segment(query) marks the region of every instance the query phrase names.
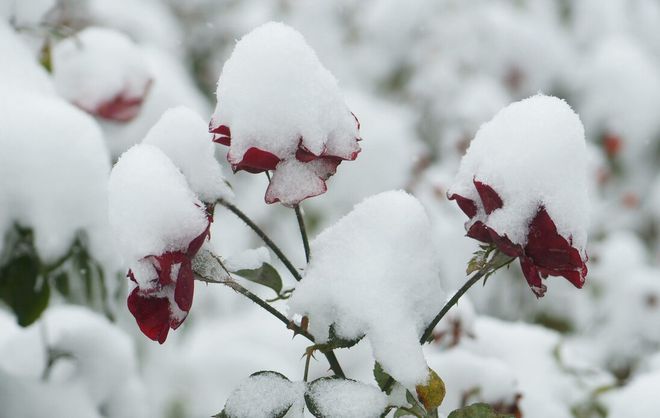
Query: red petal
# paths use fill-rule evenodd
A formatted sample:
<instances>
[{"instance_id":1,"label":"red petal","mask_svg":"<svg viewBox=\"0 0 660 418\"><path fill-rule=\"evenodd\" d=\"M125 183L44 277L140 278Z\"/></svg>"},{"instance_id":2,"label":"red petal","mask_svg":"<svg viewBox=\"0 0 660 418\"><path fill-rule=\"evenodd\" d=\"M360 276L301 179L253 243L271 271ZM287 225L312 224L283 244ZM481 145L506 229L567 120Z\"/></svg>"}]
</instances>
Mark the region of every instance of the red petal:
<instances>
[{"instance_id":1,"label":"red petal","mask_svg":"<svg viewBox=\"0 0 660 418\"><path fill-rule=\"evenodd\" d=\"M467 233L468 238L469 237L485 243L492 243L491 235L489 231L490 230L482 221L477 221L472 224Z\"/></svg>"},{"instance_id":2,"label":"red petal","mask_svg":"<svg viewBox=\"0 0 660 418\"><path fill-rule=\"evenodd\" d=\"M280 161L278 157L271 153L252 146L245 153L241 161L236 164L232 164L234 171L244 170L253 173L257 173L269 170L274 170Z\"/></svg>"},{"instance_id":3,"label":"red petal","mask_svg":"<svg viewBox=\"0 0 660 418\"><path fill-rule=\"evenodd\" d=\"M319 157L315 155L301 145L299 145L295 156L298 161L306 163L315 160L319 158Z\"/></svg>"},{"instance_id":4,"label":"red petal","mask_svg":"<svg viewBox=\"0 0 660 418\"><path fill-rule=\"evenodd\" d=\"M191 264L189 260L183 263L182 262L178 275L175 290L174 299L178 306L182 311L189 312L192 305L194 290L194 277Z\"/></svg>"},{"instance_id":5,"label":"red petal","mask_svg":"<svg viewBox=\"0 0 660 418\"><path fill-rule=\"evenodd\" d=\"M135 288L130 294L127 300L128 309L135 318L140 330L150 339L163 344L167 337L170 326L170 316L169 303L166 298L162 298L144 297L139 294L139 289Z\"/></svg>"},{"instance_id":6,"label":"red petal","mask_svg":"<svg viewBox=\"0 0 660 418\"><path fill-rule=\"evenodd\" d=\"M223 145L230 146L231 142L231 132L229 127L224 125L220 125L217 127L213 128L212 125L209 125L209 132L214 134L213 138L213 142L219 143Z\"/></svg>"},{"instance_id":7,"label":"red petal","mask_svg":"<svg viewBox=\"0 0 660 418\"><path fill-rule=\"evenodd\" d=\"M455 200L460 209L470 218L473 218L477 213L477 207L474 201L457 194L452 194L447 196L449 200Z\"/></svg>"},{"instance_id":8,"label":"red petal","mask_svg":"<svg viewBox=\"0 0 660 418\"><path fill-rule=\"evenodd\" d=\"M558 234L555 224L545 209L541 207L530 224L527 241L525 248L525 254L532 259L535 264L545 269L552 270L579 270L583 268L584 264L581 258L579 251L571 246L571 245L565 238Z\"/></svg>"},{"instance_id":9,"label":"red petal","mask_svg":"<svg viewBox=\"0 0 660 418\"><path fill-rule=\"evenodd\" d=\"M503 203L500 197L494 189L488 185L479 181L475 179L473 182L482 201L486 214L491 214L493 211L502 207Z\"/></svg>"},{"instance_id":10,"label":"red petal","mask_svg":"<svg viewBox=\"0 0 660 418\"><path fill-rule=\"evenodd\" d=\"M517 257L523 255L523 248L519 245L514 244L506 235L499 235L496 231L489 227L487 227L491 237L492 241L497 247L501 252L511 257Z\"/></svg>"},{"instance_id":11,"label":"red petal","mask_svg":"<svg viewBox=\"0 0 660 418\"><path fill-rule=\"evenodd\" d=\"M520 260L521 267L523 274L527 281L532 291L538 298L543 297L547 289L547 287L543 284L541 276L539 271L535 265L531 261L525 257L521 257Z\"/></svg>"}]
</instances>

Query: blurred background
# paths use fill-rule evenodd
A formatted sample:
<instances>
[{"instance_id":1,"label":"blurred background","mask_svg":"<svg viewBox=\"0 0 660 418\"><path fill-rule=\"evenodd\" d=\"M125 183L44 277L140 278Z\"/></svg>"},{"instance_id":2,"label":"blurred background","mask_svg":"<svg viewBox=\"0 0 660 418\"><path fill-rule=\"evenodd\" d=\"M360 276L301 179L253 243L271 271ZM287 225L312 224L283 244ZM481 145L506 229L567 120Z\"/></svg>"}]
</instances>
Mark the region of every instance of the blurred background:
<instances>
[{"instance_id":1,"label":"blurred background","mask_svg":"<svg viewBox=\"0 0 660 418\"><path fill-rule=\"evenodd\" d=\"M461 158L480 125L507 104L540 92L564 98L580 115L588 137L591 209L588 283L579 291L562 278L548 278L548 294L538 301L529 290L517 266L497 273L484 287L476 286L436 331L437 342L427 347L428 363L445 379L448 395L441 411L446 413L462 405L483 400L522 418L646 418L657 415L660 373L660 0L326 0L0 0L0 97L0 152L0 418L37 417L207 417L220 411L230 391L252 372L275 369L293 380L302 380L306 342L227 288L197 283L194 306L185 323L161 346L143 337L125 306L125 269L115 254L105 215L105 184L111 163L132 145L138 143L166 109L180 105L191 107L208 121L216 103L215 84L237 39L266 21L281 21L301 31L326 67L337 77L350 108L361 121L362 152L356 161L341 164L326 194L302 203L311 236L318 234L367 196L390 189L404 189L421 199L433 222L445 289L450 293L465 281L465 266L478 244L464 236L464 214L445 197ZM262 202L267 177L231 172L220 145L217 156L236 194L236 203L272 236L299 267L305 263L294 211ZM46 108L20 111L21 98L32 94L69 102L91 115L98 147L82 142L77 128L50 128L52 115ZM213 248L227 258L264 245L230 213L217 208L211 234ZM138 91L137 113L127 121L95 110L95 91ZM367 341L337 354L349 376L371 383L373 362ZM328 368L321 357L312 366L312 375L321 377ZM132 86L116 85L118 75L136 76ZM294 284L284 268L276 264L288 288ZM104 28L103 36L85 36L93 28ZM85 44L80 57L70 44ZM250 287L267 298L270 290Z\"/></svg>"}]
</instances>

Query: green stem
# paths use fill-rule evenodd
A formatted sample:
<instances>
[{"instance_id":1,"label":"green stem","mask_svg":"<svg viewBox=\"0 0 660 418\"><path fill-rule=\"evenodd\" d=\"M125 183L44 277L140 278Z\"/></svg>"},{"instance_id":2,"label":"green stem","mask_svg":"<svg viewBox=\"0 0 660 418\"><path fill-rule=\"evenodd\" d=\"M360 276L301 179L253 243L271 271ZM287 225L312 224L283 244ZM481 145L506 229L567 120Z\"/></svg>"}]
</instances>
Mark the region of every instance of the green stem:
<instances>
[{"instance_id":1,"label":"green stem","mask_svg":"<svg viewBox=\"0 0 660 418\"><path fill-rule=\"evenodd\" d=\"M234 205L222 199L220 199L216 202L228 209L238 217L259 236L262 240L276 255L290 272L294 278L298 281L302 279L301 275L276 244L265 234L263 230L256 225L248 216Z\"/></svg>"},{"instance_id":2,"label":"green stem","mask_svg":"<svg viewBox=\"0 0 660 418\"><path fill-rule=\"evenodd\" d=\"M259 306L268 312L283 323L290 329L306 338L311 342L315 342L314 337L305 330L294 323L272 306L258 296L247 289L234 280L229 276L226 278L215 278L209 277L195 270L196 278L202 282L218 284L222 284L227 286L238 293L246 297ZM325 355L332 370L337 377L345 377L344 373L334 353L330 351L323 354ZM218 258L214 257L224 270L224 267Z\"/></svg>"},{"instance_id":3,"label":"green stem","mask_svg":"<svg viewBox=\"0 0 660 418\"><path fill-rule=\"evenodd\" d=\"M310 248L304 220L301 208L298 203L297 205L294 205L294 208L296 215L300 231L306 258L306 262L309 263L310 259Z\"/></svg>"}]
</instances>

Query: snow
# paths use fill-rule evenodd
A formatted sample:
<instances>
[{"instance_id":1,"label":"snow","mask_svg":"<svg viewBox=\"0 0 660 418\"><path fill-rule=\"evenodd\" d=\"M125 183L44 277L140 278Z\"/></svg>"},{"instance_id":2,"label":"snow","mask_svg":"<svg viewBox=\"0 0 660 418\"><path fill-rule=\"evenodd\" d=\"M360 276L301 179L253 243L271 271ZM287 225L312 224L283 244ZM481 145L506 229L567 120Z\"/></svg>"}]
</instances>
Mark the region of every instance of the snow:
<instances>
[{"instance_id":1,"label":"snow","mask_svg":"<svg viewBox=\"0 0 660 418\"><path fill-rule=\"evenodd\" d=\"M220 198L229 199L233 198L233 193L225 181L220 164L214 157L214 147L211 141L212 135L208 133L207 124L192 110L185 107L176 107L166 111L149 131L143 141L144 144L150 144L160 148L181 171L186 178L191 188L203 202L212 203Z\"/></svg>"},{"instance_id":2,"label":"snow","mask_svg":"<svg viewBox=\"0 0 660 418\"><path fill-rule=\"evenodd\" d=\"M454 183L448 193L457 194L479 202L473 179L491 186L503 200L503 207L489 214L487 224L501 235L506 234L513 243L524 245L527 239L528 224L536 214L539 206L544 206L557 227L559 234L566 238L572 237L572 244L583 253L586 245L589 214L586 174L586 150L583 127L579 118L566 102L557 98L540 94L512 104L503 109L490 121L480 128L462 161ZM480 220L485 214L481 208L475 219Z\"/></svg>"},{"instance_id":3,"label":"snow","mask_svg":"<svg viewBox=\"0 0 660 418\"><path fill-rule=\"evenodd\" d=\"M15 0L0 0L0 16L11 22L18 27L27 27L38 24L44 17L47 13L55 7L56 0L33 0L29 1Z\"/></svg>"},{"instance_id":4,"label":"snow","mask_svg":"<svg viewBox=\"0 0 660 418\"><path fill-rule=\"evenodd\" d=\"M307 395L311 400L322 416L329 418L377 418L381 416L388 404L387 395L380 391L377 387L350 380L340 379L321 379L310 384Z\"/></svg>"},{"instance_id":5,"label":"snow","mask_svg":"<svg viewBox=\"0 0 660 418\"><path fill-rule=\"evenodd\" d=\"M311 244L311 259L303 278L289 302L290 312L310 317L309 330L320 344L329 339L329 327L334 324L336 335L351 340L365 335L371 344L374 356L388 373L404 385L409 386L424 382L428 375L427 368L418 340L424 328L437 312L444 301L444 294L439 284L438 265L433 248L430 224L422 206L415 198L402 191L389 191L368 198L359 204L347 215L314 239Z\"/></svg>"},{"instance_id":6,"label":"snow","mask_svg":"<svg viewBox=\"0 0 660 418\"><path fill-rule=\"evenodd\" d=\"M152 79L151 70L140 49L130 38L122 33L109 29L97 27L89 27L72 37L67 38L56 44L52 50L53 70L53 79L58 93L64 98L91 113L97 113L102 105L122 96L127 100L140 100L146 95Z\"/></svg>"},{"instance_id":7,"label":"snow","mask_svg":"<svg viewBox=\"0 0 660 418\"><path fill-rule=\"evenodd\" d=\"M305 389L304 384L291 382L278 373L266 372L251 376L234 390L228 399L224 410L230 418L245 418L275 416L280 413L285 411L303 396Z\"/></svg>"},{"instance_id":8,"label":"snow","mask_svg":"<svg viewBox=\"0 0 660 418\"><path fill-rule=\"evenodd\" d=\"M326 191L327 187L324 180L328 178L330 174L334 172L334 164L321 159L316 160L308 163L303 163L294 158L282 161L277 166L271 179L270 184L267 190L265 199L267 203L274 203L279 201L285 205L290 206L299 202L305 198L315 196Z\"/></svg>"},{"instance_id":9,"label":"snow","mask_svg":"<svg viewBox=\"0 0 660 418\"><path fill-rule=\"evenodd\" d=\"M32 92L44 94L54 94L55 90L52 81L44 68L40 66L36 58L30 51L26 42L22 39L0 18L0 53L7 61L13 64L0 66L0 86L6 84L14 88L19 88Z\"/></svg>"},{"instance_id":10,"label":"snow","mask_svg":"<svg viewBox=\"0 0 660 418\"><path fill-rule=\"evenodd\" d=\"M238 163L249 148L254 147L271 152L282 159L293 156L302 137L302 145L317 156L326 149L333 154L347 158L359 149L354 140L358 135L355 121L343 100L334 77L322 66L313 50L309 47L300 33L283 24L271 22L256 28L238 41L230 58L226 61L219 79L217 91L218 105L213 117L213 126L225 125L230 127L232 140L228 158L231 163Z\"/></svg>"},{"instance_id":11,"label":"snow","mask_svg":"<svg viewBox=\"0 0 660 418\"><path fill-rule=\"evenodd\" d=\"M657 371L636 377L626 386L616 390L612 393L605 394L605 404L608 409L608 418L643 418L655 416L660 406L660 401L657 396L657 389L660 384L660 372Z\"/></svg>"},{"instance_id":12,"label":"snow","mask_svg":"<svg viewBox=\"0 0 660 418\"><path fill-rule=\"evenodd\" d=\"M185 251L192 240L201 234L207 226L208 222L203 205L190 189L184 176L160 149L148 144L138 144L124 153L112 170L108 186L110 215L110 224L113 229L117 247L127 263L133 263L149 255L159 255L169 251Z\"/></svg>"},{"instance_id":13,"label":"snow","mask_svg":"<svg viewBox=\"0 0 660 418\"><path fill-rule=\"evenodd\" d=\"M429 353L428 360L430 367L438 372L445 383L446 395L439 411L448 413L463 406L464 398L470 404L480 402L495 404L512 405L516 403L516 397L519 393L517 379L512 369L504 362L496 358L485 358L460 348Z\"/></svg>"},{"instance_id":14,"label":"snow","mask_svg":"<svg viewBox=\"0 0 660 418\"><path fill-rule=\"evenodd\" d=\"M36 249L40 257L47 262L51 262L65 254L72 244L78 232L83 231L87 234L94 255L106 254L107 212L107 199L104 188L109 174L109 157L104 147L101 132L91 118L63 101L54 97L37 95L25 90L7 85L3 87L3 94L0 103L0 112L3 121L0 133L0 178L13 180L0 182L0 237L16 223L33 229ZM0 251L5 242L0 241Z\"/></svg>"}]
</instances>

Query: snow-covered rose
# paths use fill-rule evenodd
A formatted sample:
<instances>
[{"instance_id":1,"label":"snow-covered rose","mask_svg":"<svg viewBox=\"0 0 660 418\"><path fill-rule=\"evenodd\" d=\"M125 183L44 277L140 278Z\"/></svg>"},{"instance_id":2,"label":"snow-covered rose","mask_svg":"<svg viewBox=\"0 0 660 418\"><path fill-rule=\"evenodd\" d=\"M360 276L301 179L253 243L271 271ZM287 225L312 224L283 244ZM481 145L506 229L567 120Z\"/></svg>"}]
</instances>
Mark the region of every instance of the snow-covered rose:
<instances>
[{"instance_id":1,"label":"snow-covered rose","mask_svg":"<svg viewBox=\"0 0 660 418\"><path fill-rule=\"evenodd\" d=\"M334 174L341 161L357 159L359 151L359 122L348 108L338 88L336 79L324 68L301 34L284 24L271 22L261 26L246 35L237 43L231 56L225 64L218 82L217 93L218 103L209 128L214 135L214 141L229 147L227 158L235 171L243 170L253 173L273 170L273 175L265 197L267 203L281 202L286 205L294 205L307 198L324 193L327 189L325 181Z\"/></svg>"},{"instance_id":2,"label":"snow-covered rose","mask_svg":"<svg viewBox=\"0 0 660 418\"><path fill-rule=\"evenodd\" d=\"M448 194L470 219L466 225L467 235L482 242L496 245L500 251L510 256L519 258L523 273L535 296L540 297L547 291L542 279L548 276L563 276L578 288L583 286L587 272L585 247L587 238L588 209L586 171L586 150L583 127L579 118L565 102L555 97L537 95L506 107L480 129L463 159L456 179Z\"/></svg>"},{"instance_id":3,"label":"snow-covered rose","mask_svg":"<svg viewBox=\"0 0 660 418\"><path fill-rule=\"evenodd\" d=\"M185 177L163 151L153 145L141 144L133 147L123 154L111 173L109 184L109 205L110 219L118 249L130 268L128 275L133 284L128 300L128 306L143 333L152 339L164 343L170 328L176 329L186 317L192 305L194 276L192 270L192 259L208 237L211 218L207 209L190 188Z\"/></svg>"},{"instance_id":4,"label":"snow-covered rose","mask_svg":"<svg viewBox=\"0 0 660 418\"><path fill-rule=\"evenodd\" d=\"M110 29L90 27L73 36L58 43L53 50L53 75L56 88L60 95L82 109L100 118L120 122L128 122L138 115L151 86L153 78L147 62L140 48L125 35Z\"/></svg>"}]
</instances>

